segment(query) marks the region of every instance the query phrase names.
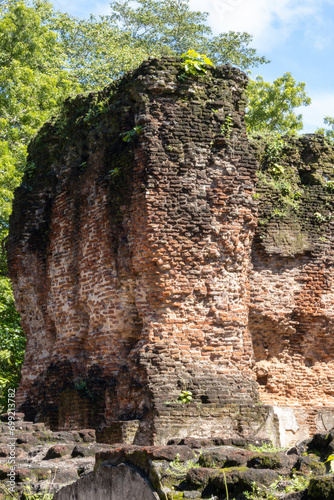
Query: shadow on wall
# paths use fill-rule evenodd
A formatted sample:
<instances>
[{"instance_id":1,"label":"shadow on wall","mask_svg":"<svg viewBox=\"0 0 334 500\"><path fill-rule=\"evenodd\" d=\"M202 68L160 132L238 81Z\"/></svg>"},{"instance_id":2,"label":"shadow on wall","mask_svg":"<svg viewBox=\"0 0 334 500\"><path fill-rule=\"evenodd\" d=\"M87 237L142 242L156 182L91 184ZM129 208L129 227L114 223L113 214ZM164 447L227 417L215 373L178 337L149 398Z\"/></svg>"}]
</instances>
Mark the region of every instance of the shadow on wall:
<instances>
[{"instance_id":1,"label":"shadow on wall","mask_svg":"<svg viewBox=\"0 0 334 500\"><path fill-rule=\"evenodd\" d=\"M59 490L54 496L54 500L128 500L132 499L141 500L159 500L158 494L154 492L142 475L132 468L124 464L116 466L111 466L107 465L100 468L95 475L89 474L83 477L76 482Z\"/></svg>"}]
</instances>

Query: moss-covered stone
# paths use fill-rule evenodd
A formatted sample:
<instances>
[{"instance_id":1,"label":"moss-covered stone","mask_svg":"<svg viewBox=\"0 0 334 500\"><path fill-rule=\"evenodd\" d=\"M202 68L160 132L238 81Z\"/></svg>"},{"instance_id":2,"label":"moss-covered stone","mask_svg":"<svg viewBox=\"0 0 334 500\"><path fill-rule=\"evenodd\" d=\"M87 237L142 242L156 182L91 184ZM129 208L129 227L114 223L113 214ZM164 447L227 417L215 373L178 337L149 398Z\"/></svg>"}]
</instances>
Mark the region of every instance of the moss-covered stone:
<instances>
[{"instance_id":1,"label":"moss-covered stone","mask_svg":"<svg viewBox=\"0 0 334 500\"><path fill-rule=\"evenodd\" d=\"M282 458L279 454L267 453L263 453L254 456L249 460L247 466L258 469L278 469L285 465L283 461L282 462Z\"/></svg>"},{"instance_id":2,"label":"moss-covered stone","mask_svg":"<svg viewBox=\"0 0 334 500\"><path fill-rule=\"evenodd\" d=\"M305 456L299 457L299 458L296 464L296 470L297 470L303 473L307 474L311 472L318 475L325 474L326 472L326 468L325 464L321 461L319 457L314 454L309 454L311 455Z\"/></svg>"},{"instance_id":3,"label":"moss-covered stone","mask_svg":"<svg viewBox=\"0 0 334 500\"><path fill-rule=\"evenodd\" d=\"M334 497L334 476L323 476L321 477L311 478L309 486L307 491L309 500L332 500Z\"/></svg>"},{"instance_id":4,"label":"moss-covered stone","mask_svg":"<svg viewBox=\"0 0 334 500\"><path fill-rule=\"evenodd\" d=\"M229 446L222 446L209 449L202 451L199 457L199 464L204 467L226 467L241 466L246 465L249 460L251 460L254 455L254 452L247 450L242 449Z\"/></svg>"},{"instance_id":5,"label":"moss-covered stone","mask_svg":"<svg viewBox=\"0 0 334 500\"><path fill-rule=\"evenodd\" d=\"M243 467L239 468L234 468L225 471L215 476L209 483L219 492L226 492L226 485L231 497L238 495L244 492L248 492L252 491L254 481L257 485L264 486L268 486L279 479L279 475L275 471L266 469L254 469Z\"/></svg>"}]
</instances>

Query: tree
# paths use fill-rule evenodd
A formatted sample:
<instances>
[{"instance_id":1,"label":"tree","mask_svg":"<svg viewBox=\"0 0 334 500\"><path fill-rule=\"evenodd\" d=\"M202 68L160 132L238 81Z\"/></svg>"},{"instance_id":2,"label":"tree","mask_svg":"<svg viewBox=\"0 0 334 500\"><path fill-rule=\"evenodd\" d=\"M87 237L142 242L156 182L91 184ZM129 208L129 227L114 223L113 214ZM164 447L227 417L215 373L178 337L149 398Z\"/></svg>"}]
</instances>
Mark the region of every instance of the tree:
<instances>
[{"instance_id":1,"label":"tree","mask_svg":"<svg viewBox=\"0 0 334 500\"><path fill-rule=\"evenodd\" d=\"M214 36L210 27L206 24L208 16L208 12L190 11L188 0L138 0L135 7L129 0L111 2L112 15L107 17L109 21L116 20L119 24L121 31L129 35L134 47L140 47L151 55L180 55L190 49L206 54L215 64L231 63L241 68L245 69L269 62L265 57L256 56L256 50L249 47L253 37L246 33L229 32Z\"/></svg>"},{"instance_id":2,"label":"tree","mask_svg":"<svg viewBox=\"0 0 334 500\"><path fill-rule=\"evenodd\" d=\"M332 128L330 129L320 128L315 132L323 134L329 141L334 141L334 117L327 116L324 118L324 122L325 124L330 126Z\"/></svg>"},{"instance_id":3,"label":"tree","mask_svg":"<svg viewBox=\"0 0 334 500\"><path fill-rule=\"evenodd\" d=\"M10 388L16 388L20 379L20 370L24 359L25 339L20 324L20 318L15 309L14 301L10 282L7 277L0 275L0 410L6 409L7 391Z\"/></svg>"},{"instance_id":4,"label":"tree","mask_svg":"<svg viewBox=\"0 0 334 500\"><path fill-rule=\"evenodd\" d=\"M6 8L2 8L0 16L0 168L1 175L0 186L0 236L6 233L14 188L19 184L25 166L26 150L27 143L46 120L57 111L61 103L71 92L76 93L80 90L80 86L68 71L66 58L63 53L57 34L42 24L41 19L37 12L23 3L13 1L6 4Z\"/></svg>"},{"instance_id":5,"label":"tree","mask_svg":"<svg viewBox=\"0 0 334 500\"><path fill-rule=\"evenodd\" d=\"M58 108L60 104L70 92L77 92L80 88L67 70L61 48L57 40L57 35L46 27L42 26L40 18L36 12L22 3L13 2L1 12L0 21L0 168L1 175L0 188L0 236L6 229L14 188L18 185L24 169L27 144L39 128Z\"/></svg>"},{"instance_id":6,"label":"tree","mask_svg":"<svg viewBox=\"0 0 334 500\"><path fill-rule=\"evenodd\" d=\"M40 17L36 11L22 3L13 1L6 4L6 8L2 8L0 16L0 168L1 175L0 186L0 237L5 235L7 228L14 188L19 184L25 166L26 150L27 143L46 120L57 111L61 103L71 92L76 93L81 88L66 68L66 60L56 33L42 25Z\"/></svg>"},{"instance_id":7,"label":"tree","mask_svg":"<svg viewBox=\"0 0 334 500\"><path fill-rule=\"evenodd\" d=\"M110 83L125 72L135 68L151 54L143 48L135 46L129 32L120 30L115 19L108 16L101 16L97 18L91 14L90 19L78 19L66 13L55 11L51 3L46 0L35 0L34 7L41 19L43 24L57 36L57 40L62 52L64 65L73 79L78 83L83 91L96 90Z\"/></svg>"},{"instance_id":8,"label":"tree","mask_svg":"<svg viewBox=\"0 0 334 500\"><path fill-rule=\"evenodd\" d=\"M172 54L181 54L185 52L190 48L197 50L211 33L211 29L205 24L208 16L207 12L196 12L190 11L188 4L188 0L164 0L160 1L152 0L139 0L134 8L130 0L118 1L113 0L111 4L112 14L107 18L110 20L115 19L119 22L122 32L129 32L134 44L144 48L148 53L153 51L153 55Z\"/></svg>"},{"instance_id":9,"label":"tree","mask_svg":"<svg viewBox=\"0 0 334 500\"><path fill-rule=\"evenodd\" d=\"M206 51L213 63L217 65L229 63L243 70L247 70L250 68L259 66L259 65L271 62L263 56L258 56L255 49L254 49L249 46L253 38L250 34L243 32L238 32L230 31L227 33L222 33L208 40L206 46L208 48L202 47Z\"/></svg>"},{"instance_id":10,"label":"tree","mask_svg":"<svg viewBox=\"0 0 334 500\"><path fill-rule=\"evenodd\" d=\"M73 78L66 69L66 63L55 33L41 24L41 20L38 14L21 2L10 7L6 13L0 17L0 63L1 67L0 80L0 140L8 144L10 151L17 153L18 158L22 161L24 157L23 151L28 141L45 120L57 109L59 105L68 94L80 90Z\"/></svg>"},{"instance_id":11,"label":"tree","mask_svg":"<svg viewBox=\"0 0 334 500\"><path fill-rule=\"evenodd\" d=\"M281 134L290 133L295 133L303 128L302 115L294 113L296 107L310 105L311 99L306 95L304 82L296 82L289 72L276 79L272 84L264 81L262 77L258 77L254 80L250 80L247 91L248 97L248 111L246 117L246 123L249 131L262 132L276 132Z\"/></svg>"},{"instance_id":12,"label":"tree","mask_svg":"<svg viewBox=\"0 0 334 500\"><path fill-rule=\"evenodd\" d=\"M208 13L189 10L188 0L175 0L159 2L155 0L140 0L133 6L130 0L116 1L111 2L111 15L95 17L91 15L88 20L78 19L68 14L55 11L51 3L46 0L34 0L34 7L44 25L57 34L71 74L86 91L103 87L127 71L133 69L150 56L180 55L191 48L207 54L216 65L229 62L245 69L267 62L266 58L257 56L255 50L250 47L252 37L246 33L231 32L214 37L210 27L206 25Z\"/></svg>"}]
</instances>

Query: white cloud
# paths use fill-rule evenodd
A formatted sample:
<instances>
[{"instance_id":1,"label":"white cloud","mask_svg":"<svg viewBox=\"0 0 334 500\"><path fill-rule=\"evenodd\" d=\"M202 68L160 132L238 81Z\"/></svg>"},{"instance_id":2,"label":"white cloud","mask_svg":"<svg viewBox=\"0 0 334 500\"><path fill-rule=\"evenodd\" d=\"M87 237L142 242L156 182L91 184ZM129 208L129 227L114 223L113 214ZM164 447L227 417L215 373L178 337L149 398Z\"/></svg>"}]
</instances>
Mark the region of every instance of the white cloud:
<instances>
[{"instance_id":1,"label":"white cloud","mask_svg":"<svg viewBox=\"0 0 334 500\"><path fill-rule=\"evenodd\" d=\"M231 30L236 31L246 31L254 36L254 44L259 48L266 48L268 49L285 41L288 37L296 28L301 27L306 30L308 23L314 25L322 22L322 7L327 3L332 3L332 0L277 0L273 1L263 0L208 0L205 4L205 10L210 12L209 22L215 33L227 31ZM190 0L190 4L191 8L201 10L203 9L203 3L199 0Z\"/></svg>"},{"instance_id":2,"label":"white cloud","mask_svg":"<svg viewBox=\"0 0 334 500\"><path fill-rule=\"evenodd\" d=\"M307 107L301 107L296 110L297 113L301 113L303 115L304 129L304 133L310 133L314 132L318 128L327 128L324 124L323 120L325 116L330 116L334 117L334 93L320 93L316 94L310 94L312 101L311 105Z\"/></svg>"},{"instance_id":3,"label":"white cloud","mask_svg":"<svg viewBox=\"0 0 334 500\"><path fill-rule=\"evenodd\" d=\"M110 1L106 2L99 2L96 4L92 10L92 13L97 16L100 15L110 15L111 12Z\"/></svg>"}]
</instances>

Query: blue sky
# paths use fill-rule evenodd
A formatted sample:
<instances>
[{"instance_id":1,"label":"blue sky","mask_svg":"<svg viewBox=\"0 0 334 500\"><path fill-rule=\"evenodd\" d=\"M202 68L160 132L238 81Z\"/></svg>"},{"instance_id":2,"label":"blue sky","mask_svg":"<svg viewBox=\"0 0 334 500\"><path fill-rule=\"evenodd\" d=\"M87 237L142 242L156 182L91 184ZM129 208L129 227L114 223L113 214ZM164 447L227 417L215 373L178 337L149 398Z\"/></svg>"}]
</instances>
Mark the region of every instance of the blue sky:
<instances>
[{"instance_id":1,"label":"blue sky","mask_svg":"<svg viewBox=\"0 0 334 500\"><path fill-rule=\"evenodd\" d=\"M323 116L334 116L334 0L205 0L190 0L190 7L194 10L206 11L210 13L208 20L215 34L230 30L247 32L253 35L253 45L258 51L259 55L265 55L271 62L252 71L252 76L261 75L269 82L289 71L296 80L306 82L307 93L312 99L312 106L299 108L304 118L304 132L312 132L323 125ZM73 0L69 3L64 0L53 0L55 7L79 17L86 17L89 13L98 14L106 14L110 12L109 1L83 0Z\"/></svg>"}]
</instances>

